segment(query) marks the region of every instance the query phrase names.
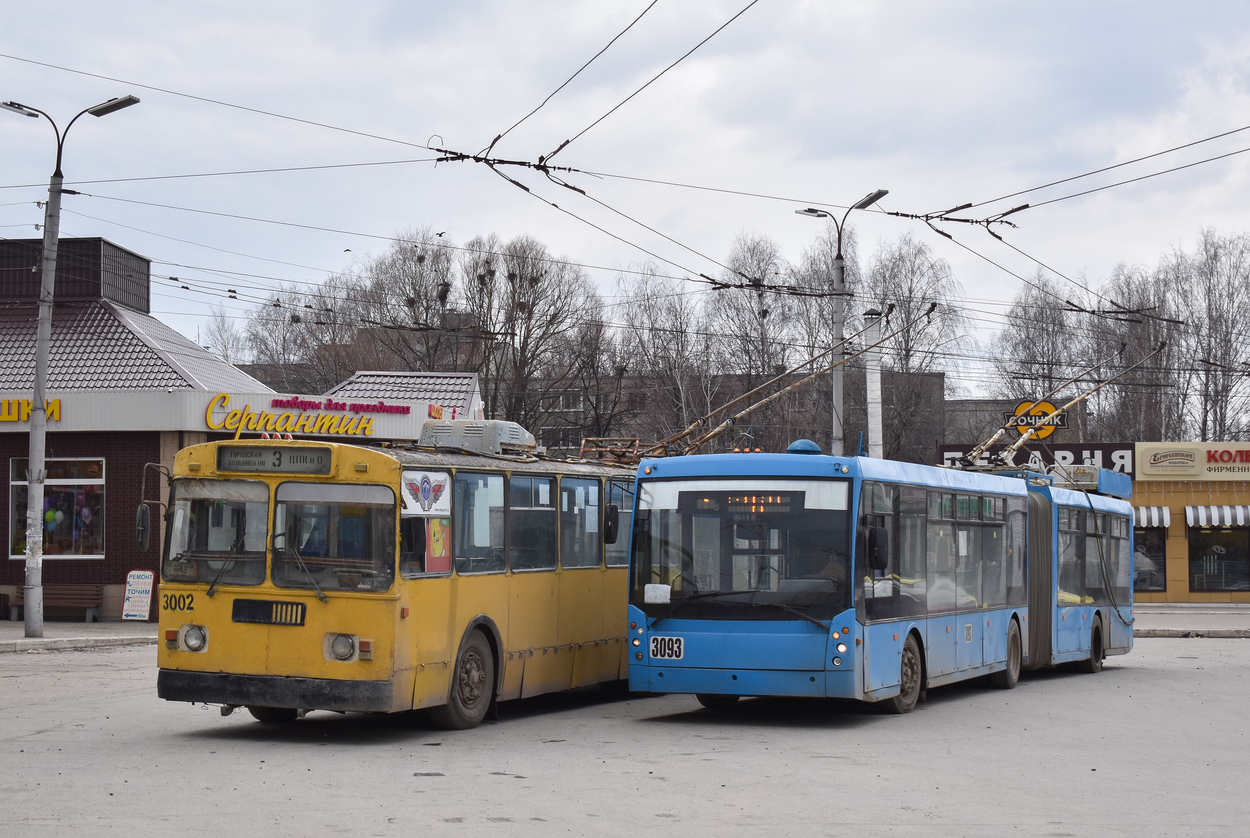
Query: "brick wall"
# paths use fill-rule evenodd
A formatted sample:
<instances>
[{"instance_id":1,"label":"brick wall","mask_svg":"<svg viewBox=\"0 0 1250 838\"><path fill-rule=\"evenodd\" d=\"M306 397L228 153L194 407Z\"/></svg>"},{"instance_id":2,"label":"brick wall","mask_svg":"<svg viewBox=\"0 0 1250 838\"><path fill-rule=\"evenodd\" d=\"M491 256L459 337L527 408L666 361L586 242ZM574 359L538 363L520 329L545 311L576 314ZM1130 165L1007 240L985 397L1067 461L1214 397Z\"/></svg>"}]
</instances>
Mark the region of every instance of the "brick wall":
<instances>
[{"instance_id":1,"label":"brick wall","mask_svg":"<svg viewBox=\"0 0 1250 838\"><path fill-rule=\"evenodd\" d=\"M134 569L159 570L159 546L155 538L147 553L140 555L135 548L134 527L145 463L161 461L161 434L153 432L137 433L116 432L112 433L48 433L46 457L95 457L105 459L105 558L79 560L44 557L42 580L46 584L124 584L127 572ZM9 559L12 500L9 480L12 459L28 457L29 438L25 433L0 433L0 464L3 468L3 479L0 488L4 501L0 513L0 537L5 541L0 557L0 585L24 585L25 563L21 558ZM148 476L147 497L158 498L164 479L153 469ZM159 521L159 507L153 507L153 521ZM24 526L24 518L19 517L18 526Z\"/></svg>"}]
</instances>

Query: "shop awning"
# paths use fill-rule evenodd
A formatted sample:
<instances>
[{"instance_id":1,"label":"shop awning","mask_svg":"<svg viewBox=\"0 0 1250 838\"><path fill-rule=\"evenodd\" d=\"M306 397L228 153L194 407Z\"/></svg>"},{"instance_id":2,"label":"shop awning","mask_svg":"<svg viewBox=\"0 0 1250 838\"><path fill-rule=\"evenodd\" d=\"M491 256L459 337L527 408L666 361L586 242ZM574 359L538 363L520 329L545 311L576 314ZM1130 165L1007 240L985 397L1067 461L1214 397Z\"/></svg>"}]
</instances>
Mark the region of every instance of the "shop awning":
<instances>
[{"instance_id":1,"label":"shop awning","mask_svg":"<svg viewBox=\"0 0 1250 838\"><path fill-rule=\"evenodd\" d=\"M1166 528L1170 527L1170 512L1168 507L1150 506L1144 506L1134 508L1134 527L1161 527Z\"/></svg>"},{"instance_id":2,"label":"shop awning","mask_svg":"<svg viewBox=\"0 0 1250 838\"><path fill-rule=\"evenodd\" d=\"M1240 505L1219 505L1215 506L1186 506L1186 521L1189 526L1250 526L1250 506Z\"/></svg>"}]
</instances>

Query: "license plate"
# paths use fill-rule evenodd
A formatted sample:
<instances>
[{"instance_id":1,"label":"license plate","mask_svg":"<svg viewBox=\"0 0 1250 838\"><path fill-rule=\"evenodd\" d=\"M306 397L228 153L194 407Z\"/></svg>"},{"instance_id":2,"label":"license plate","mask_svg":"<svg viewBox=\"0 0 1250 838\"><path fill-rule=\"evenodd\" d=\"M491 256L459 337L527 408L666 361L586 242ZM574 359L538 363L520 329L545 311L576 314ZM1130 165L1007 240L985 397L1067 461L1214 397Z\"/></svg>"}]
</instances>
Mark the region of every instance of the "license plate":
<instances>
[{"instance_id":1,"label":"license plate","mask_svg":"<svg viewBox=\"0 0 1250 838\"><path fill-rule=\"evenodd\" d=\"M650 656L657 659L678 660L682 659L684 643L681 637L673 637L651 636L650 641Z\"/></svg>"}]
</instances>

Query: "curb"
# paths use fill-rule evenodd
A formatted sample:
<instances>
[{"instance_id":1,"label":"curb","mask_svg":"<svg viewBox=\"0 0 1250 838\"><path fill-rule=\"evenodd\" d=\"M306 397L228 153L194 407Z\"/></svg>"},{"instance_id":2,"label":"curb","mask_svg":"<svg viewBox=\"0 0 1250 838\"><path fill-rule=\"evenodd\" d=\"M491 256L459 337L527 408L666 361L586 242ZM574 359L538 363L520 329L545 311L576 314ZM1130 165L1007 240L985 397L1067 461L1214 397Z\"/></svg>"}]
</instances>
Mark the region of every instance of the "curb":
<instances>
[{"instance_id":1,"label":"curb","mask_svg":"<svg viewBox=\"0 0 1250 838\"><path fill-rule=\"evenodd\" d=\"M157 641L157 635L140 635L138 636L74 638L26 638L9 641L0 641L0 653L11 652L84 650L102 648L147 645L154 645Z\"/></svg>"},{"instance_id":2,"label":"curb","mask_svg":"<svg viewBox=\"0 0 1250 838\"><path fill-rule=\"evenodd\" d=\"M1142 628L1134 630L1134 638L1250 638L1250 629L1211 629L1193 630L1157 628L1153 629Z\"/></svg>"}]
</instances>

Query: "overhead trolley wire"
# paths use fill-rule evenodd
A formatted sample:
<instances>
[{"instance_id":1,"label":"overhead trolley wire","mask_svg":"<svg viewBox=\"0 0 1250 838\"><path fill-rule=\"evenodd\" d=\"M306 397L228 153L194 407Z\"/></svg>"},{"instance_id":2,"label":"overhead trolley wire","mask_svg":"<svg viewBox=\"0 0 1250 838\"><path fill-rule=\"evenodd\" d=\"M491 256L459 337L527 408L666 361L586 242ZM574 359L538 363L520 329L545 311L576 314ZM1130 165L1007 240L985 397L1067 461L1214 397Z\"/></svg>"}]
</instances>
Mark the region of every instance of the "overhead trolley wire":
<instances>
[{"instance_id":1,"label":"overhead trolley wire","mask_svg":"<svg viewBox=\"0 0 1250 838\"><path fill-rule=\"evenodd\" d=\"M488 155L495 145L508 134L527 120L540 110L553 98L631 29L657 4L659 0L654 0L631 22L615 36L598 52L593 56L550 94L536 107L507 129L495 137L488 146L479 153L480 156Z\"/></svg>"}]
</instances>

